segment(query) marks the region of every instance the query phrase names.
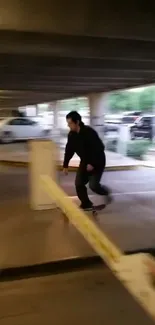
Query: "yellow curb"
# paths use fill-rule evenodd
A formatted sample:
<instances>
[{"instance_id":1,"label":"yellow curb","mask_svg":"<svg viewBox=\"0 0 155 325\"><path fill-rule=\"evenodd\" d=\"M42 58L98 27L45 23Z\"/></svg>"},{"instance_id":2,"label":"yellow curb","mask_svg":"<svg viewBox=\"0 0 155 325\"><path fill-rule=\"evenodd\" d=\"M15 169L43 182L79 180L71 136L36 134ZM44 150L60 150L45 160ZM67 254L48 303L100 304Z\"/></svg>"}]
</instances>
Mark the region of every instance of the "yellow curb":
<instances>
[{"instance_id":1,"label":"yellow curb","mask_svg":"<svg viewBox=\"0 0 155 325\"><path fill-rule=\"evenodd\" d=\"M143 166L142 164L140 165L130 165L114 166L109 166L105 167L105 170L108 171L118 171L133 170ZM0 165L5 166L16 167L20 167L27 168L29 164L29 162L16 161L2 160L0 161ZM78 168L78 166L69 166L69 172L76 172ZM62 165L58 165L58 170L62 171L61 170L63 169Z\"/></svg>"}]
</instances>

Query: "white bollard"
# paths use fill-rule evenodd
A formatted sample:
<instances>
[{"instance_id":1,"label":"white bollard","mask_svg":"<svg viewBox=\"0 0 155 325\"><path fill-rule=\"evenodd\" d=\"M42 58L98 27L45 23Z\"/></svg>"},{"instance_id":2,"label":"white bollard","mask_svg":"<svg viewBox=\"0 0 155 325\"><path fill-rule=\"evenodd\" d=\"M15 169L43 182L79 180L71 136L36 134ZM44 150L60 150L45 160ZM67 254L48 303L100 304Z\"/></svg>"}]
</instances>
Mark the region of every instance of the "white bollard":
<instances>
[{"instance_id":1,"label":"white bollard","mask_svg":"<svg viewBox=\"0 0 155 325\"><path fill-rule=\"evenodd\" d=\"M55 202L51 200L51 199L44 190L42 186L41 179L41 175L46 175L51 176L53 180L57 181L57 164L58 158L57 154L58 152L55 143L51 141L47 140L32 140L29 144L29 159L30 165L29 169L30 187L30 202L32 209L36 210L40 210L51 209L55 208L56 206Z\"/></svg>"},{"instance_id":2,"label":"white bollard","mask_svg":"<svg viewBox=\"0 0 155 325\"><path fill-rule=\"evenodd\" d=\"M128 125L121 125L119 131L118 141L117 152L122 155L125 156L127 155L127 145L130 140L130 133Z\"/></svg>"}]
</instances>

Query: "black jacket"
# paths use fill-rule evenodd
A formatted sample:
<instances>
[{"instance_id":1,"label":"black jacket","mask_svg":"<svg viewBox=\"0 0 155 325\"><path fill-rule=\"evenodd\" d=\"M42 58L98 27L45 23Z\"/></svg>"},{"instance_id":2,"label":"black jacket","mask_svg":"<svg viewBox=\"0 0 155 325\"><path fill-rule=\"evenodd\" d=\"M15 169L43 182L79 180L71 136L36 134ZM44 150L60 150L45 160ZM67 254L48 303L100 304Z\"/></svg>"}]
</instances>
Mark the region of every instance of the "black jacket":
<instances>
[{"instance_id":1,"label":"black jacket","mask_svg":"<svg viewBox=\"0 0 155 325\"><path fill-rule=\"evenodd\" d=\"M73 156L75 152L80 158L82 163L86 165L90 164L94 167L96 167L105 164L105 160L104 145L98 135L96 131L90 127L83 124L80 129L80 132L78 133L71 131L69 132L68 137L68 141L66 145L64 160L63 167L67 168L70 160Z\"/></svg>"}]
</instances>

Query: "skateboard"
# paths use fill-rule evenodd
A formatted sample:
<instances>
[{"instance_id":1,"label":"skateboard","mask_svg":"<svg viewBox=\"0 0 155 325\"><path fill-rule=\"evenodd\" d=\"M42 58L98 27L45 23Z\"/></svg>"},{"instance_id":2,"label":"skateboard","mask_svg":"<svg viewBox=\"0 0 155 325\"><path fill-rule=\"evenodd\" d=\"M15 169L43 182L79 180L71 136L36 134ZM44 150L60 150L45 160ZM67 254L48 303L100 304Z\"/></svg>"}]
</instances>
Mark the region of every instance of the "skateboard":
<instances>
[{"instance_id":1,"label":"skateboard","mask_svg":"<svg viewBox=\"0 0 155 325\"><path fill-rule=\"evenodd\" d=\"M94 216L97 216L99 211L101 211L107 206L105 204L101 204L99 205L94 205L92 209L88 210L84 210L85 212L90 213Z\"/></svg>"},{"instance_id":2,"label":"skateboard","mask_svg":"<svg viewBox=\"0 0 155 325\"><path fill-rule=\"evenodd\" d=\"M98 215L98 212L103 210L106 206L105 204L101 204L99 205L95 205L91 208L87 210L81 210L84 211L86 213L92 213L90 214L94 217ZM59 208L56 209L59 210L60 210L63 216L65 222L69 223L69 221L64 211L63 211Z\"/></svg>"}]
</instances>

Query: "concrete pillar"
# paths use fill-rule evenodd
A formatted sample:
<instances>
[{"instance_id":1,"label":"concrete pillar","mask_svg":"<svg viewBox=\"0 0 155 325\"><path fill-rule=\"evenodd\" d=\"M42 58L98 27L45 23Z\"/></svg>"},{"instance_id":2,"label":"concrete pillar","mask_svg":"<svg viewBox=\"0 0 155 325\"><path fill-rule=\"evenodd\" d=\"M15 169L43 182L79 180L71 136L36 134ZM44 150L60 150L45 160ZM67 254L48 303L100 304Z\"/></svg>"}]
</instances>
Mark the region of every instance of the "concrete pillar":
<instances>
[{"instance_id":1,"label":"concrete pillar","mask_svg":"<svg viewBox=\"0 0 155 325\"><path fill-rule=\"evenodd\" d=\"M39 108L37 103L36 108L36 116L38 116L39 112Z\"/></svg>"},{"instance_id":2,"label":"concrete pillar","mask_svg":"<svg viewBox=\"0 0 155 325\"><path fill-rule=\"evenodd\" d=\"M47 194L42 185L41 180L41 175L47 175L51 177L56 181L57 179L57 173L58 151L56 146L53 141L43 140L34 140L29 142L29 159L30 163L29 165L30 171L29 169L30 192L30 201L32 209L38 210L42 210L55 208L55 204Z\"/></svg>"},{"instance_id":3,"label":"concrete pillar","mask_svg":"<svg viewBox=\"0 0 155 325\"><path fill-rule=\"evenodd\" d=\"M53 108L53 126L56 131L59 127L59 119L58 121L59 113L59 102L57 101L55 101L52 106Z\"/></svg>"},{"instance_id":4,"label":"concrete pillar","mask_svg":"<svg viewBox=\"0 0 155 325\"><path fill-rule=\"evenodd\" d=\"M96 130L100 137L103 142L104 140L104 117L108 109L107 93L102 93L96 94L98 93L93 93L88 96L89 105L90 111L90 123L92 127Z\"/></svg>"},{"instance_id":5,"label":"concrete pillar","mask_svg":"<svg viewBox=\"0 0 155 325\"><path fill-rule=\"evenodd\" d=\"M55 101L50 104L50 108L53 112L53 123L52 136L52 140L58 144L60 143L60 134L59 119L59 101Z\"/></svg>"}]
</instances>

